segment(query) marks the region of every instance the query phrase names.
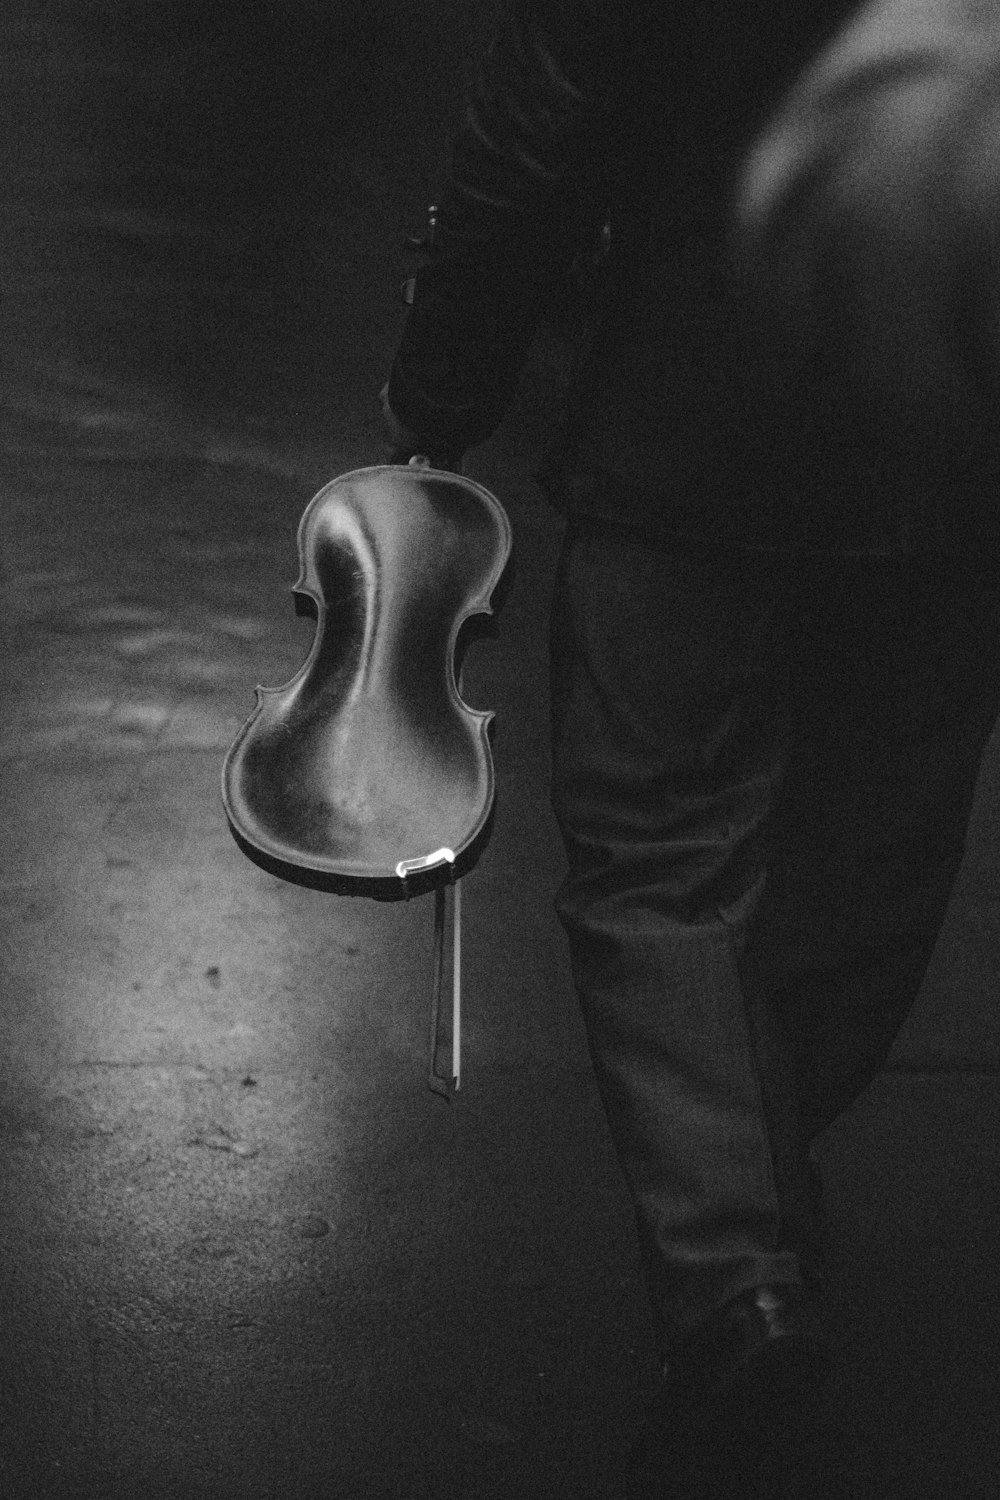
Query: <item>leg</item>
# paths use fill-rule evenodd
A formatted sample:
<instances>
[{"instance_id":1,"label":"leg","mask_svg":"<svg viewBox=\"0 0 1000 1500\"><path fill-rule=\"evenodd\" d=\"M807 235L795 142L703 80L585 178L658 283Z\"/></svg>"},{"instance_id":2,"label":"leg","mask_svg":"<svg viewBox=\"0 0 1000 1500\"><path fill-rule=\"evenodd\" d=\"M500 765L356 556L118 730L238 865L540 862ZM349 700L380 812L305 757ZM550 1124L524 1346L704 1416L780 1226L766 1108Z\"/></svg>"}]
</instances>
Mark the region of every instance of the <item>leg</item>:
<instances>
[{"instance_id":1,"label":"leg","mask_svg":"<svg viewBox=\"0 0 1000 1500\"><path fill-rule=\"evenodd\" d=\"M992 578L962 560L885 561L815 562L801 580L811 608L800 612L792 685L796 731L774 820L774 851L767 892L753 936L748 966L781 1013L795 1050L803 1124L809 1137L818 1133L863 1090L882 1065L918 991L939 931L960 862L982 753L1000 708L1000 592Z\"/></svg>"},{"instance_id":2,"label":"leg","mask_svg":"<svg viewBox=\"0 0 1000 1500\"><path fill-rule=\"evenodd\" d=\"M556 903L569 936L574 973L612 1135L635 1203L653 1300L669 1347L743 1290L766 1283L798 1283L797 1242L808 1214L808 1179L786 1051L769 1006L743 992L741 953L764 886L766 830L782 765L780 644L775 629L784 588L783 565L767 560L722 560L658 550L607 533L579 531L568 538L562 559L553 626L554 804L568 853L569 871Z\"/></svg>"}]
</instances>

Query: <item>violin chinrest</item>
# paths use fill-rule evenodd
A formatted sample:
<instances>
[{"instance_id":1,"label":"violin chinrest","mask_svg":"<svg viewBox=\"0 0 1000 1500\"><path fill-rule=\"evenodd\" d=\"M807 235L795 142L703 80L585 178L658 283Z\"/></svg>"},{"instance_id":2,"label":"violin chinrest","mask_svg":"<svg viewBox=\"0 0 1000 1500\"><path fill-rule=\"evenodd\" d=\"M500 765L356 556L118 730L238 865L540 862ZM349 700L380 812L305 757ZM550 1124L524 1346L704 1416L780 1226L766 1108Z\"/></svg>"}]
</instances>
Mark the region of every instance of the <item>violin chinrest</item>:
<instances>
[{"instance_id":1,"label":"violin chinrest","mask_svg":"<svg viewBox=\"0 0 1000 1500\"><path fill-rule=\"evenodd\" d=\"M285 879L334 891L392 899L430 888L463 873L479 855L488 835L496 788L487 729L493 714L471 710L461 699L455 680L455 650L460 628L471 615L492 613L490 601L511 553L510 523L498 501L477 483L445 471L388 465L349 472L322 488L306 509L297 532L301 570L294 592L315 607L317 626L309 656L294 677L281 689L257 688L257 704L226 757L222 796L233 833L249 857Z\"/></svg>"}]
</instances>

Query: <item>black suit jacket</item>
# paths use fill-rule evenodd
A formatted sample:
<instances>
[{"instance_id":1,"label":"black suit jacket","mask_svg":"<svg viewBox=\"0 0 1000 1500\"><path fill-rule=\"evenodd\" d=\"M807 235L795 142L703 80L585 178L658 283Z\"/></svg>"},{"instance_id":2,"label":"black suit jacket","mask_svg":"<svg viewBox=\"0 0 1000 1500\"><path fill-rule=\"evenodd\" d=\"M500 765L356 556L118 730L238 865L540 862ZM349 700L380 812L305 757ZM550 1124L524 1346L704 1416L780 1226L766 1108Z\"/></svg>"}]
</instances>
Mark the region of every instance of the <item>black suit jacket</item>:
<instances>
[{"instance_id":1,"label":"black suit jacket","mask_svg":"<svg viewBox=\"0 0 1000 1500\"><path fill-rule=\"evenodd\" d=\"M661 536L684 534L732 546L871 552L992 545L998 481L994 430L996 151L1000 151L1000 0L875 0L865 7L819 0L747 0L723 23L718 8L641 0L510 0L456 139L433 259L421 275L391 376L389 398L396 415L431 446L463 450L491 434L510 404L534 331L562 290L579 248L606 218L611 226L611 252L590 295L593 315L572 382L567 427L548 481L567 506Z\"/></svg>"}]
</instances>

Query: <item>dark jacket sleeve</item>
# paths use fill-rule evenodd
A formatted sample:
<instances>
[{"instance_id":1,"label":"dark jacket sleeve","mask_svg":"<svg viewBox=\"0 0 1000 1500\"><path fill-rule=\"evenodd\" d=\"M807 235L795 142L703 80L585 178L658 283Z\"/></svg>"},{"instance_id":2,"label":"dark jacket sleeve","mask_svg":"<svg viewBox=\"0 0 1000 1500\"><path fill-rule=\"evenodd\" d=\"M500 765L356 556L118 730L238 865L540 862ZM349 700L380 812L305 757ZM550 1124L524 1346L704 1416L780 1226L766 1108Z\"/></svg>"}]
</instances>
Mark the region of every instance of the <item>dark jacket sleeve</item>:
<instances>
[{"instance_id":1,"label":"dark jacket sleeve","mask_svg":"<svg viewBox=\"0 0 1000 1500\"><path fill-rule=\"evenodd\" d=\"M506 11L481 68L462 129L454 143L450 175L440 201L433 257L416 279L415 297L391 372L388 396L392 411L410 431L430 446L456 452L484 440L500 422L513 396L517 379L543 311L570 266L583 222L597 211L606 117L625 81L637 25L622 26L608 0L514 0Z\"/></svg>"}]
</instances>

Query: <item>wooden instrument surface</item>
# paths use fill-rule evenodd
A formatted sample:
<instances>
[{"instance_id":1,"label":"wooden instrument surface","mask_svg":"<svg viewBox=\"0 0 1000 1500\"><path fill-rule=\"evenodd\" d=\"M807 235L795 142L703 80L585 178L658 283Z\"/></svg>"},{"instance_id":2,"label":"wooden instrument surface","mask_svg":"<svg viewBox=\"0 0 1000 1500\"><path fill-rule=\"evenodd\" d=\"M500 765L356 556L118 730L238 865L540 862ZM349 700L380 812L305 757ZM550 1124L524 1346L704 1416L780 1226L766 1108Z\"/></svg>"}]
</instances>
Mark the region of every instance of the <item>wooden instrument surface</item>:
<instances>
[{"instance_id":1,"label":"wooden instrument surface","mask_svg":"<svg viewBox=\"0 0 1000 1500\"><path fill-rule=\"evenodd\" d=\"M316 615L316 633L306 662L284 688L257 688L257 705L229 751L223 773L223 799L233 832L248 856L286 879L337 891L391 898L406 896L455 878L473 863L487 837L496 786L487 730L493 713L474 711L462 701L455 681L459 630L471 616L492 614L490 599L510 556L511 528L500 503L483 487L457 474L413 466L388 465L353 471L326 485L308 505L299 527L300 576L294 588L298 607Z\"/></svg>"}]
</instances>

